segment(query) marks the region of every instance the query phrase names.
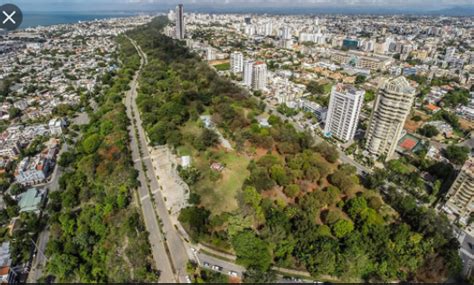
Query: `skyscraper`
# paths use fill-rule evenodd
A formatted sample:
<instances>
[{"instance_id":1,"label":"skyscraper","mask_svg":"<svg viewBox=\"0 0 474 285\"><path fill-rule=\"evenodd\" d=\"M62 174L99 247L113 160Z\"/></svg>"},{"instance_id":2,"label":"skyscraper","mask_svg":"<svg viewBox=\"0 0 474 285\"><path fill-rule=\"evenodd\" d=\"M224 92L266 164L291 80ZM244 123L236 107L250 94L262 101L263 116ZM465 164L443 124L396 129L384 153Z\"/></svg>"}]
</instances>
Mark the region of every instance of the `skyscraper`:
<instances>
[{"instance_id":1,"label":"skyscraper","mask_svg":"<svg viewBox=\"0 0 474 285\"><path fill-rule=\"evenodd\" d=\"M252 60L246 59L248 60L245 60L243 68L243 81L246 86L250 87L252 86L253 70L254 61Z\"/></svg>"},{"instance_id":2,"label":"skyscraper","mask_svg":"<svg viewBox=\"0 0 474 285\"><path fill-rule=\"evenodd\" d=\"M235 74L244 72L243 71L243 67L244 63L243 54L240 52L235 51L231 53L230 58L230 66L231 72Z\"/></svg>"},{"instance_id":3,"label":"skyscraper","mask_svg":"<svg viewBox=\"0 0 474 285\"><path fill-rule=\"evenodd\" d=\"M403 76L399 76L385 81L382 86L375 101L374 109L371 115L366 137L367 138L366 147L370 154L378 157L383 156L387 159L393 155L402 132L404 124L411 109L415 95L415 90Z\"/></svg>"},{"instance_id":4,"label":"skyscraper","mask_svg":"<svg viewBox=\"0 0 474 285\"><path fill-rule=\"evenodd\" d=\"M182 40L183 38L184 40L185 32L184 11L183 5L184 4L179 4L176 8L176 39Z\"/></svg>"},{"instance_id":5,"label":"skyscraper","mask_svg":"<svg viewBox=\"0 0 474 285\"><path fill-rule=\"evenodd\" d=\"M458 220L462 225L467 225L469 218L474 211L474 158L472 157L466 161L459 174L454 182L451 187L447 195L447 201L443 209L447 212L449 218L453 220Z\"/></svg>"},{"instance_id":6,"label":"skyscraper","mask_svg":"<svg viewBox=\"0 0 474 285\"><path fill-rule=\"evenodd\" d=\"M253 65L252 78L252 89L261 91L266 89L267 79L267 65L263 62L258 61Z\"/></svg>"},{"instance_id":7,"label":"skyscraper","mask_svg":"<svg viewBox=\"0 0 474 285\"><path fill-rule=\"evenodd\" d=\"M332 136L342 141L346 142L352 140L354 137L359 119L360 111L363 103L365 91L357 89L350 85L340 84L336 84L332 89L324 132L325 136L331 137Z\"/></svg>"}]
</instances>

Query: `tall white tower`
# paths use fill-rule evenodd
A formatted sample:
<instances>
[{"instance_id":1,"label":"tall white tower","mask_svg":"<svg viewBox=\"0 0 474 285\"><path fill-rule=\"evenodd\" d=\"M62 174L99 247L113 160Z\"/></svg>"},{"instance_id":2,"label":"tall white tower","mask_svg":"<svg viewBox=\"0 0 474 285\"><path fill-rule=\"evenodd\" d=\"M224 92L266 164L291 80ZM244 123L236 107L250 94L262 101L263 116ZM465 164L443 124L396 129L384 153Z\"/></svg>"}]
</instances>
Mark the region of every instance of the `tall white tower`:
<instances>
[{"instance_id":1,"label":"tall white tower","mask_svg":"<svg viewBox=\"0 0 474 285\"><path fill-rule=\"evenodd\" d=\"M183 5L184 4L179 4L176 8L176 38L180 40L184 39L185 33L184 11Z\"/></svg>"},{"instance_id":2,"label":"tall white tower","mask_svg":"<svg viewBox=\"0 0 474 285\"><path fill-rule=\"evenodd\" d=\"M235 74L240 73L242 73L244 68L243 66L244 64L243 54L240 52L235 51L231 53L230 58L230 64L231 72Z\"/></svg>"},{"instance_id":3,"label":"tall white tower","mask_svg":"<svg viewBox=\"0 0 474 285\"><path fill-rule=\"evenodd\" d=\"M243 68L243 81L246 86L250 87L252 86L253 70L254 61L252 60L246 59L248 60L245 60Z\"/></svg>"},{"instance_id":4,"label":"tall white tower","mask_svg":"<svg viewBox=\"0 0 474 285\"><path fill-rule=\"evenodd\" d=\"M325 136L334 137L342 141L346 142L353 139L356 131L360 113L364 98L365 90L358 90L351 85L337 84L332 89L324 132Z\"/></svg>"}]
</instances>

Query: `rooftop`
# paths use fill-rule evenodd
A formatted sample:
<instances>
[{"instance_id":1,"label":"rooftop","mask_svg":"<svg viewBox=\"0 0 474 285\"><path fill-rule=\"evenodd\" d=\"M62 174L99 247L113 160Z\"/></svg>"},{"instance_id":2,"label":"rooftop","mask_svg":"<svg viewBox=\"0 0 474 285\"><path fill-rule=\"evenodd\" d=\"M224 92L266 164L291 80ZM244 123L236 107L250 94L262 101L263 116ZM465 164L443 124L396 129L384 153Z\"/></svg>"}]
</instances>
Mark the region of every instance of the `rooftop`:
<instances>
[{"instance_id":1,"label":"rooftop","mask_svg":"<svg viewBox=\"0 0 474 285\"><path fill-rule=\"evenodd\" d=\"M35 188L31 188L22 194L19 202L20 212L30 212L39 210L39 207L42 201L42 193Z\"/></svg>"}]
</instances>

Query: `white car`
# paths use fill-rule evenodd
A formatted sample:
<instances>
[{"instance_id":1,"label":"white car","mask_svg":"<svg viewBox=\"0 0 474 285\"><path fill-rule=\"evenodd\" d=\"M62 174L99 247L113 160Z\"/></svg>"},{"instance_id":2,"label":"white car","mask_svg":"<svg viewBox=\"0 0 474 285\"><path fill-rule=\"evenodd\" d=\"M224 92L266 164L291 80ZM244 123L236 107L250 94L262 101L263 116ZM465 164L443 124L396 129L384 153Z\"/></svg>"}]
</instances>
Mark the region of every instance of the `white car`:
<instances>
[{"instance_id":1,"label":"white car","mask_svg":"<svg viewBox=\"0 0 474 285\"><path fill-rule=\"evenodd\" d=\"M192 283L191 280L189 276L185 276L186 283Z\"/></svg>"},{"instance_id":2,"label":"white car","mask_svg":"<svg viewBox=\"0 0 474 285\"><path fill-rule=\"evenodd\" d=\"M235 277L238 277L238 273L234 271L229 271L228 275L229 273L229 276Z\"/></svg>"}]
</instances>

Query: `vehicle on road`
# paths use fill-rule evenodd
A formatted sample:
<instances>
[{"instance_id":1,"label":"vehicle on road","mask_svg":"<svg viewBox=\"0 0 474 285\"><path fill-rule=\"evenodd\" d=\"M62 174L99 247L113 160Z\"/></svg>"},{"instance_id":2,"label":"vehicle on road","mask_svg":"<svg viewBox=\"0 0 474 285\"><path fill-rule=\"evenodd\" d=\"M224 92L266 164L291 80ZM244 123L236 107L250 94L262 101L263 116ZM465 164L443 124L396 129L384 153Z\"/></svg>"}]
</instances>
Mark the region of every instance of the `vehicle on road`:
<instances>
[{"instance_id":1,"label":"vehicle on road","mask_svg":"<svg viewBox=\"0 0 474 285\"><path fill-rule=\"evenodd\" d=\"M204 267L210 267L210 264L206 262L203 263Z\"/></svg>"},{"instance_id":2,"label":"vehicle on road","mask_svg":"<svg viewBox=\"0 0 474 285\"><path fill-rule=\"evenodd\" d=\"M234 277L238 277L238 273L234 271L230 271L229 270L228 275Z\"/></svg>"},{"instance_id":3,"label":"vehicle on road","mask_svg":"<svg viewBox=\"0 0 474 285\"><path fill-rule=\"evenodd\" d=\"M222 271L223 269L221 266L213 265L211 268L216 271Z\"/></svg>"}]
</instances>

